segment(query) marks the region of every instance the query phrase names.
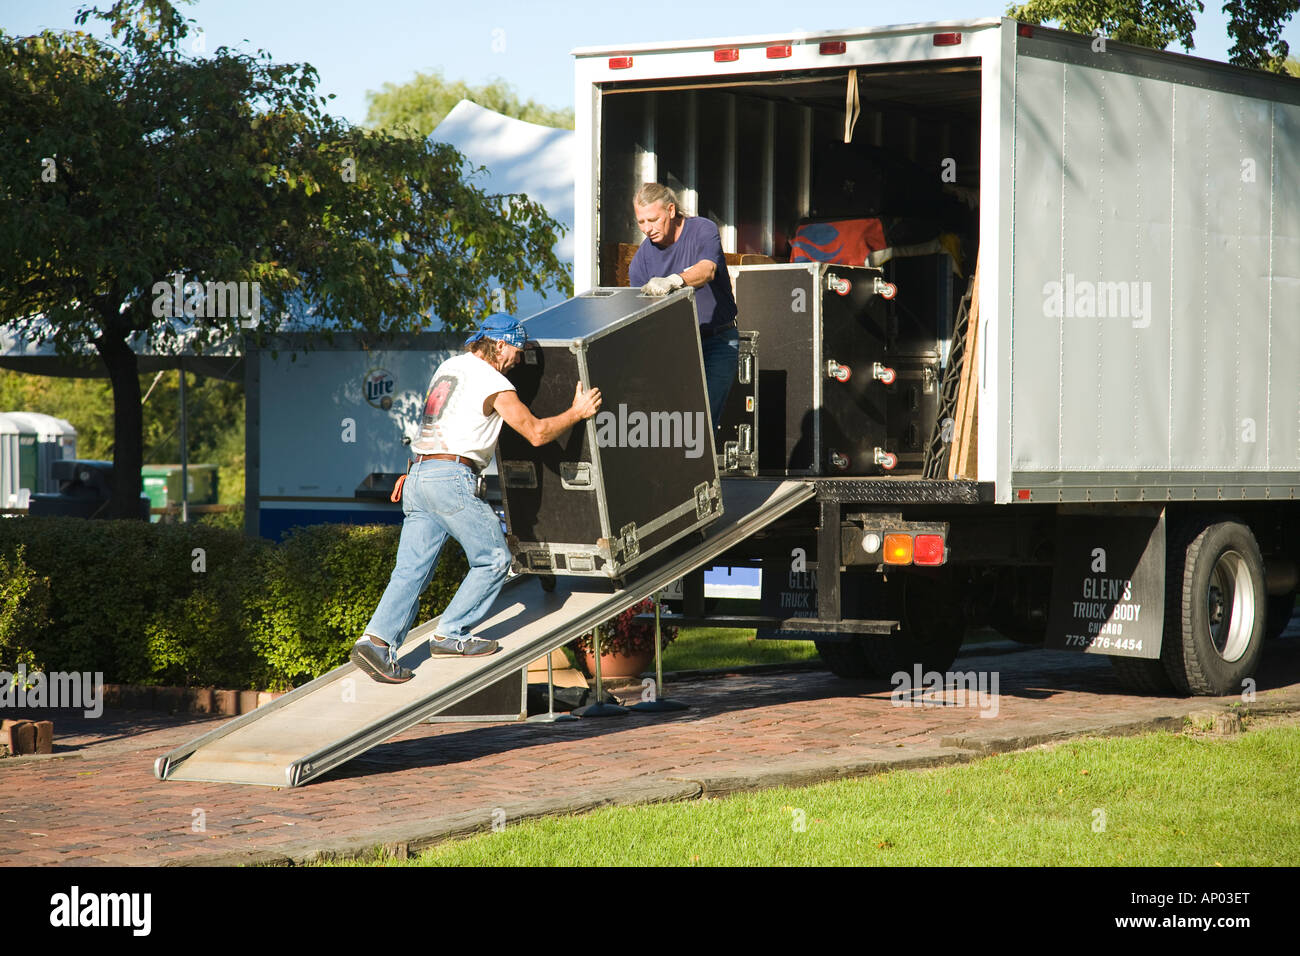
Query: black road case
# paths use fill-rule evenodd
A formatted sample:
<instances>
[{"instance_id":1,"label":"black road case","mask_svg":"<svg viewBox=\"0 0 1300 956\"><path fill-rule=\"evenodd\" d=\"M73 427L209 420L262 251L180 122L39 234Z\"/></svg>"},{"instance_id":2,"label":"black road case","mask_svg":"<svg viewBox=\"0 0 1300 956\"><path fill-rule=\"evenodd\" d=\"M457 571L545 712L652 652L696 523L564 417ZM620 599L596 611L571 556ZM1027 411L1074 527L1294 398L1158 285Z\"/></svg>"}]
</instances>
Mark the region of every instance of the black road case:
<instances>
[{"instance_id":1,"label":"black road case","mask_svg":"<svg viewBox=\"0 0 1300 956\"><path fill-rule=\"evenodd\" d=\"M757 450L759 405L758 400L758 333L752 330L740 332L737 370L721 416L715 441L718 451L718 471L723 476L756 476L758 472L758 455Z\"/></svg>"},{"instance_id":2,"label":"black road case","mask_svg":"<svg viewBox=\"0 0 1300 956\"><path fill-rule=\"evenodd\" d=\"M917 472L937 412L939 355L935 336L900 327L890 302L899 292L878 269L816 262L740 267L736 285L739 328L758 331L762 358L757 401L762 411L758 443L760 473L792 475L880 475Z\"/></svg>"},{"instance_id":3,"label":"black road case","mask_svg":"<svg viewBox=\"0 0 1300 956\"><path fill-rule=\"evenodd\" d=\"M523 401L539 419L559 414L571 406L576 382L602 389L601 412L557 440L536 448L508 427L502 429L497 456L510 542L518 571L623 578L632 566L722 515L722 501L709 414L693 290L684 289L662 298L642 296L637 289L599 287L535 315L523 323L532 343L509 376Z\"/></svg>"}]
</instances>

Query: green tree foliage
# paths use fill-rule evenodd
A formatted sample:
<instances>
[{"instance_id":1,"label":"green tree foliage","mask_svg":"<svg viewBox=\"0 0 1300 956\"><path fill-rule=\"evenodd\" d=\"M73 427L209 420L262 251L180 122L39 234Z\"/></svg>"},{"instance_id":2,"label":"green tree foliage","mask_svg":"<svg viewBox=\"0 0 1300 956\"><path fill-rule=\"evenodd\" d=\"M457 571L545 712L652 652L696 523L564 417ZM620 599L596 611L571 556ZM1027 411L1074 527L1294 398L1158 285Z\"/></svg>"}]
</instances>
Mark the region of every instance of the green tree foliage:
<instances>
[{"instance_id":1,"label":"green tree foliage","mask_svg":"<svg viewBox=\"0 0 1300 956\"><path fill-rule=\"evenodd\" d=\"M412 79L402 84L385 83L379 92L367 91L367 125L397 133L417 134L426 138L459 101L468 100L502 114L539 125L570 129L574 127L574 114L571 108L555 110L538 104L532 100L522 101L510 85L499 79L478 87L471 87L462 81L450 82L443 78L441 71L429 73L417 72Z\"/></svg>"},{"instance_id":2,"label":"green tree foliage","mask_svg":"<svg viewBox=\"0 0 1300 956\"><path fill-rule=\"evenodd\" d=\"M260 305L253 337L264 343L292 316L307 313L322 327L378 332L421 329L431 311L456 330L492 311L494 289L502 289L509 309L521 288L571 290L570 272L553 251L561 226L525 196L490 196L474 185L463 156L448 146L348 125L322 112L311 65L276 65L265 52L252 56L220 48L209 57L189 57L182 46L190 25L167 0L121 0L106 11L82 9L78 25L93 17L109 23L116 46L78 30L0 39L0 321L34 342L52 342L62 354L98 353L114 391L114 516L131 516L139 494L143 420L136 348L208 350L245 332L239 312L207 283L256 285ZM166 287L178 274L190 282L178 303Z\"/></svg>"},{"instance_id":3,"label":"green tree foliage","mask_svg":"<svg viewBox=\"0 0 1300 956\"><path fill-rule=\"evenodd\" d=\"M1205 10L1200 0L1029 0L1023 4L1010 6L1006 15L1026 23L1054 23L1068 31L1091 34L1098 30L1109 39L1161 49L1177 41L1186 51L1194 49L1192 34L1196 25L1196 16ZM1280 32L1300 7L1300 0L1228 0L1222 8L1229 18L1228 31L1234 41L1229 58L1233 64L1275 72L1284 72L1289 49Z\"/></svg>"}]
</instances>

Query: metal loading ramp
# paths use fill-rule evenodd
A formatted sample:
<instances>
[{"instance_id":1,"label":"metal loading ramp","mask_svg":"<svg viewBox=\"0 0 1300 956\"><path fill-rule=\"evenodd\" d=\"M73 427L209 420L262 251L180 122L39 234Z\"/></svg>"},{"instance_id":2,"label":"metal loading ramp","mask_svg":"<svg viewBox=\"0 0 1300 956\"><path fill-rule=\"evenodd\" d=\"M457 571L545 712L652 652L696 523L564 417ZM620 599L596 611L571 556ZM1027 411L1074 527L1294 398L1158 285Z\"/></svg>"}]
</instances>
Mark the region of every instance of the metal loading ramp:
<instances>
[{"instance_id":1,"label":"metal loading ramp","mask_svg":"<svg viewBox=\"0 0 1300 956\"><path fill-rule=\"evenodd\" d=\"M536 575L522 575L508 581L486 619L472 633L501 643L502 649L487 658L430 657L427 641L438 619L410 631L399 660L416 675L401 685L378 684L349 663L156 759L154 773L160 779L292 787L305 783L517 671L708 562L815 495L813 483L795 480L723 479L724 514L698 539L686 539L653 566L637 568L623 588L612 591L604 580L560 576L553 591L545 591Z\"/></svg>"}]
</instances>

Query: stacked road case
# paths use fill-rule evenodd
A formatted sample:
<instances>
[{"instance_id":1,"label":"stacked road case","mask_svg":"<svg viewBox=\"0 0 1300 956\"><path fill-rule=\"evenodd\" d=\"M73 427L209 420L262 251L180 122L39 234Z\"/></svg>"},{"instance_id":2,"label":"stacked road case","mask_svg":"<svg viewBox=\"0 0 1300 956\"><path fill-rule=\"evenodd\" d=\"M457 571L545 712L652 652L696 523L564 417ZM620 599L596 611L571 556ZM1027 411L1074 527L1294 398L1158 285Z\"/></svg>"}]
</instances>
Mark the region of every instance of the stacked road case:
<instances>
[{"instance_id":1,"label":"stacked road case","mask_svg":"<svg viewBox=\"0 0 1300 956\"><path fill-rule=\"evenodd\" d=\"M759 472L792 475L877 475L920 472L925 444L934 426L939 390L939 350L934 330L899 321L889 302L898 291L878 269L823 263L802 263L741 267L736 284L740 328L759 332L761 354L757 402L763 413L758 442Z\"/></svg>"}]
</instances>

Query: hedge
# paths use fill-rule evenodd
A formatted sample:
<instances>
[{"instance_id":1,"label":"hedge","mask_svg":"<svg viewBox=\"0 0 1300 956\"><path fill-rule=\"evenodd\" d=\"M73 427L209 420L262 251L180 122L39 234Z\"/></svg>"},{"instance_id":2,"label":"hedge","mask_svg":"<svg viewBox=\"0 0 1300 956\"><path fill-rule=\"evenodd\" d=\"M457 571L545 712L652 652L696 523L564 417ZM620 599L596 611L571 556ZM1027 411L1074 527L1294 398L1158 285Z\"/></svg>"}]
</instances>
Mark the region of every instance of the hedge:
<instances>
[{"instance_id":1,"label":"hedge","mask_svg":"<svg viewBox=\"0 0 1300 956\"><path fill-rule=\"evenodd\" d=\"M0 521L0 670L14 670L21 661L29 670L102 672L107 682L283 690L307 681L343 663L384 591L396 554L400 526L319 525L296 529L279 545L222 527L52 517L19 517ZM434 579L421 601L420 620L427 620L445 607L468 569L456 542L448 541Z\"/></svg>"}]
</instances>

